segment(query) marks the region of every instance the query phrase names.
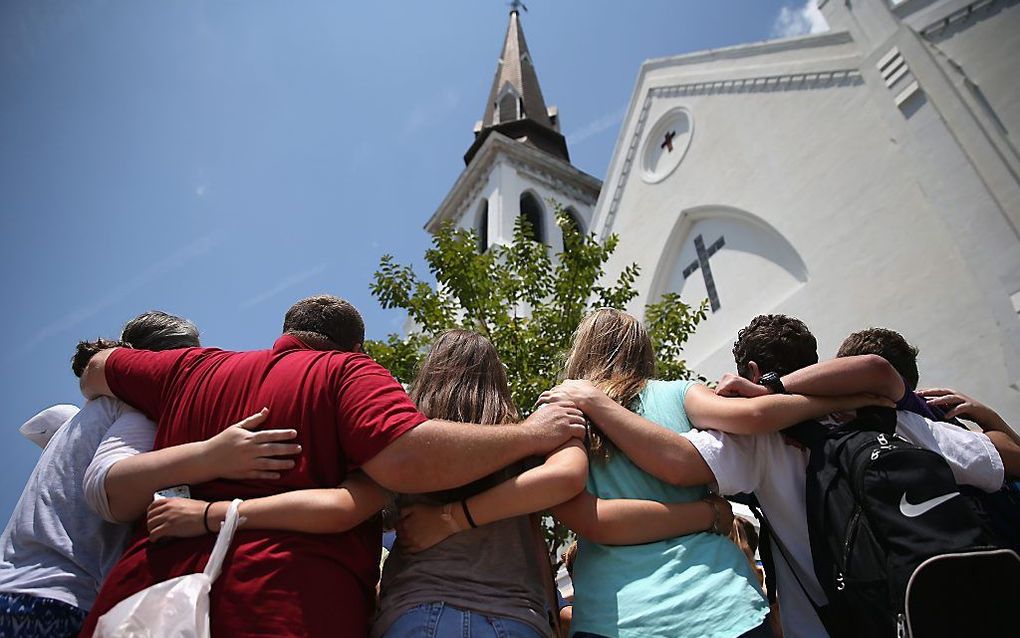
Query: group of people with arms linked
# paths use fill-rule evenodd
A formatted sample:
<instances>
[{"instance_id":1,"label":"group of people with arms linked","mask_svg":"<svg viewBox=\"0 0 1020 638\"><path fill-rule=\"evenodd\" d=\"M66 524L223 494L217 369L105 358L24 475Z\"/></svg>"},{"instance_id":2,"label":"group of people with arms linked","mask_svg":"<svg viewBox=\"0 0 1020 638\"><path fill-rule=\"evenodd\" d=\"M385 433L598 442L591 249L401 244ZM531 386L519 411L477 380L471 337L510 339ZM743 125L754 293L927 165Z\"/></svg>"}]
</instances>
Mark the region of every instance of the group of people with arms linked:
<instances>
[{"instance_id":1,"label":"group of people with arms linked","mask_svg":"<svg viewBox=\"0 0 1020 638\"><path fill-rule=\"evenodd\" d=\"M565 359L561 384L538 396L538 408L522 421L497 351L483 335L454 329L437 337L408 390L362 351L364 324L355 307L337 297L317 296L298 301L286 314L282 334L267 351L231 352L201 346L196 326L174 315L149 311L128 323L119 341L81 342L71 365L88 400L80 411L52 407L34 418L34 425L52 434L0 541L0 636L91 636L100 617L124 599L160 581L203 570L231 500L240 498L240 527L210 597L212 632L215 636L554 637L560 632L548 554L537 520L548 512L576 533L580 545L572 569L574 597L570 636L647 637L827 636L839 633L824 612L828 587L819 577L805 494L813 451L783 430L801 423L829 432L865 412L891 415L890 435L943 457L957 483L991 494L1020 473L1020 449L1008 425L991 409L948 388L917 393L916 352L896 333L875 328L849 336L835 359L818 363L816 340L800 320L780 315L758 316L738 334L733 351L738 375L726 375L713 390L700 382L656 380L653 345L639 319L617 309L596 309L581 321ZM769 597L746 555L726 536L734 520L726 495L752 494L770 534ZM379 575L383 508L395 509L398 540Z\"/></svg>"}]
</instances>

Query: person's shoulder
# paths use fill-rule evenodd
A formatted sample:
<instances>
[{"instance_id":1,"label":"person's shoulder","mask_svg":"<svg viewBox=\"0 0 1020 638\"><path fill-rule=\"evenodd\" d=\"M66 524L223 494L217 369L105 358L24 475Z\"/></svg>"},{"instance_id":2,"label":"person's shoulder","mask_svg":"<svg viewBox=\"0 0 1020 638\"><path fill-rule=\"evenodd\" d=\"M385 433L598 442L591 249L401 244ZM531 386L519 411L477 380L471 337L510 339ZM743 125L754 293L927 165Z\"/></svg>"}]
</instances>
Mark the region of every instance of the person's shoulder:
<instances>
[{"instance_id":1,"label":"person's shoulder","mask_svg":"<svg viewBox=\"0 0 1020 638\"><path fill-rule=\"evenodd\" d=\"M678 393L685 394L689 388L697 383L696 381L686 380L675 380L649 379L646 384L645 389L650 392L660 394Z\"/></svg>"}]
</instances>

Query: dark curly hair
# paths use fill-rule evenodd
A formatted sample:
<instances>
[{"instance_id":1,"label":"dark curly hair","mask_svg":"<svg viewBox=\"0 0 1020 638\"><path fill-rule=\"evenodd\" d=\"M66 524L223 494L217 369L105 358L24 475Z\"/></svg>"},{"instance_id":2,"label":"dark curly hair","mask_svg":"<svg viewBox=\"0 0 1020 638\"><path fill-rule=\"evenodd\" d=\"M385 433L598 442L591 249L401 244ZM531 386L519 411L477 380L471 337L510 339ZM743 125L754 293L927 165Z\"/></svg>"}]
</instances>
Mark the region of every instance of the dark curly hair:
<instances>
[{"instance_id":1,"label":"dark curly hair","mask_svg":"<svg viewBox=\"0 0 1020 638\"><path fill-rule=\"evenodd\" d=\"M903 378L911 391L915 390L919 381L919 373L917 365L918 349L910 345L900 333L889 329L875 327L853 333L844 340L837 353L836 357L842 357L872 354L881 356L889 362Z\"/></svg>"},{"instance_id":2,"label":"dark curly hair","mask_svg":"<svg viewBox=\"0 0 1020 638\"><path fill-rule=\"evenodd\" d=\"M804 323L798 319L779 314L758 315L744 328L739 331L732 351L739 375L748 379L751 375L749 364L752 360L756 363L761 373L774 372L781 376L818 362L816 339Z\"/></svg>"}]
</instances>

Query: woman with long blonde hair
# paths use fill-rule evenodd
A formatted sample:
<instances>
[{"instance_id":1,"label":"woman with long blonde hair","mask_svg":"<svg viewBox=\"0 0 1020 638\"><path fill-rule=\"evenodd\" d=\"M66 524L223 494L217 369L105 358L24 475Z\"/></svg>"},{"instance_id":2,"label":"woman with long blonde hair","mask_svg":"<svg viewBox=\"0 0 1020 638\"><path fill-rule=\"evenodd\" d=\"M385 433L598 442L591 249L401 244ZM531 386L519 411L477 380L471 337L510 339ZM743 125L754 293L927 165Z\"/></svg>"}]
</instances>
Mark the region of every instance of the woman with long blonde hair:
<instances>
[{"instance_id":1,"label":"woman with long blonde hair","mask_svg":"<svg viewBox=\"0 0 1020 638\"><path fill-rule=\"evenodd\" d=\"M637 546L608 546L582 534L574 570L575 597L572 624L573 636L700 637L770 636L765 619L769 607L743 553L715 525L714 533L696 533ZM638 319L622 311L606 308L589 313L577 328L564 370L565 379L582 379L624 409L679 434L699 425L739 433L774 430L817 416L866 404L864 397L816 398L797 396L765 396L754 399L721 398L705 386L691 381L655 381L654 351L650 337ZM595 424L589 430L590 463L587 489L601 499L648 499L665 503L695 503L709 497L705 486L685 487L665 483L636 467ZM571 400L569 392L555 391L543 394L544 401Z\"/></svg>"}]
</instances>

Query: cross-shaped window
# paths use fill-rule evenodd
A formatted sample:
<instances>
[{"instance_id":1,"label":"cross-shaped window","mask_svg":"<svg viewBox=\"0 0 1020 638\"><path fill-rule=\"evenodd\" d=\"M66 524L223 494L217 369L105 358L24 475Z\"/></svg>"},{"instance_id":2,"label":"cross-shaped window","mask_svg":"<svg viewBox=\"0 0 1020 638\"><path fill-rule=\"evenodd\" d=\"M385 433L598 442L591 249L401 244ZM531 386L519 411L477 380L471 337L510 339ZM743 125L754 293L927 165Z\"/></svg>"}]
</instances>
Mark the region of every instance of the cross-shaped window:
<instances>
[{"instance_id":1,"label":"cross-shaped window","mask_svg":"<svg viewBox=\"0 0 1020 638\"><path fill-rule=\"evenodd\" d=\"M687 266L682 273L685 280L699 268L702 272L711 307L713 313L718 311L721 305L709 262L709 258L724 246L724 237L721 236L706 249L702 235L698 234L694 239L694 243L697 254L697 259Z\"/></svg>"}]
</instances>

